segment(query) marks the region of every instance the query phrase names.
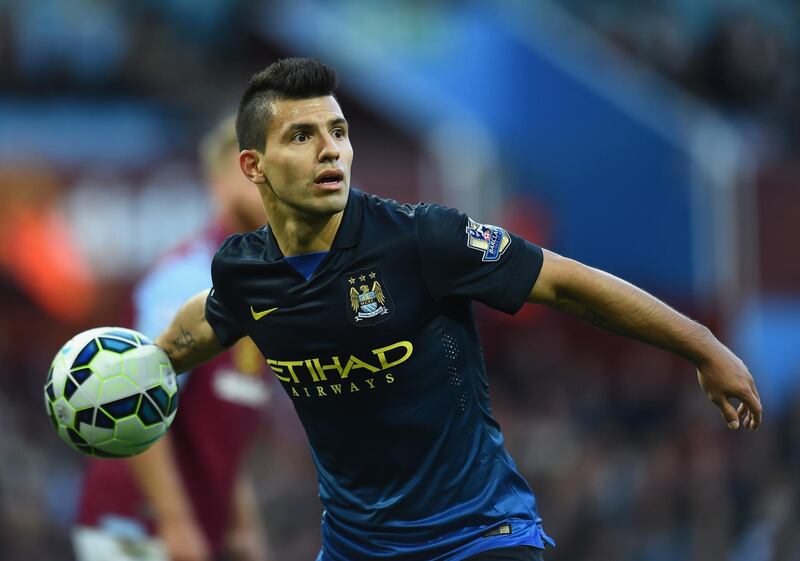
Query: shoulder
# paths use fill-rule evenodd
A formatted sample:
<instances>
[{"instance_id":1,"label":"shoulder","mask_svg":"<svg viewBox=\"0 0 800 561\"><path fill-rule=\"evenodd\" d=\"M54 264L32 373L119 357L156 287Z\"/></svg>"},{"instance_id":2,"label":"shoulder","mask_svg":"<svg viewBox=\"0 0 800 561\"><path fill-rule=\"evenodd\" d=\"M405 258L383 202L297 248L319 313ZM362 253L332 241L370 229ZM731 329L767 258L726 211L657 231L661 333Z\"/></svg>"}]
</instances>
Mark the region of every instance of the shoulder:
<instances>
[{"instance_id":1,"label":"shoulder","mask_svg":"<svg viewBox=\"0 0 800 561\"><path fill-rule=\"evenodd\" d=\"M439 224L443 221L448 224L455 222L461 222L465 220L465 216L459 210L435 203L418 203L416 213L417 221L426 225L434 225Z\"/></svg>"},{"instance_id":2,"label":"shoulder","mask_svg":"<svg viewBox=\"0 0 800 561\"><path fill-rule=\"evenodd\" d=\"M403 204L391 199L382 198L372 194L362 194L364 198L365 214L370 217L368 221L379 227L376 231L368 232L367 236L373 235L380 238L382 233L389 233L392 237L397 236L403 239L419 244L428 244L438 239L445 239L449 240L465 233L469 222L467 216L455 209L435 203L419 202L415 204Z\"/></svg>"},{"instance_id":3,"label":"shoulder","mask_svg":"<svg viewBox=\"0 0 800 561\"><path fill-rule=\"evenodd\" d=\"M211 265L211 276L212 284L216 289L225 291L224 287L230 288L230 283L239 276L238 274L243 268L247 268L255 264L261 264L265 263L266 239L269 234L267 225L258 230L251 232L234 234L228 237L220 246L214 255Z\"/></svg>"},{"instance_id":4,"label":"shoulder","mask_svg":"<svg viewBox=\"0 0 800 561\"><path fill-rule=\"evenodd\" d=\"M145 284L164 277L171 278L177 275L188 274L192 272L204 272L208 276L210 265L215 252L224 235L223 231L218 223L212 222L196 233L160 255L153 265L149 267L139 284Z\"/></svg>"},{"instance_id":5,"label":"shoulder","mask_svg":"<svg viewBox=\"0 0 800 561\"><path fill-rule=\"evenodd\" d=\"M239 233L231 235L223 241L217 250L214 256L214 261L259 260L263 258L265 247L265 241L268 234L268 226L265 226L255 231L244 233Z\"/></svg>"},{"instance_id":6,"label":"shoulder","mask_svg":"<svg viewBox=\"0 0 800 561\"><path fill-rule=\"evenodd\" d=\"M366 211L376 217L388 219L400 223L414 224L433 221L447 217L456 218L462 216L458 211L435 203L419 202L414 204L402 203L392 199L383 198L373 194L363 193Z\"/></svg>"},{"instance_id":7,"label":"shoulder","mask_svg":"<svg viewBox=\"0 0 800 561\"><path fill-rule=\"evenodd\" d=\"M216 244L203 236L199 236L184 242L162 255L155 264L148 269L137 284L134 295L139 298L155 297L166 292L171 296L177 292L184 294L188 296L201 289L208 286L210 279L210 267Z\"/></svg>"},{"instance_id":8,"label":"shoulder","mask_svg":"<svg viewBox=\"0 0 800 561\"><path fill-rule=\"evenodd\" d=\"M159 259L144 275L135 286L132 295L132 302L136 329L154 338L168 323L172 316L186 299L210 286L211 282L210 266L216 245L215 241L200 233L162 255Z\"/></svg>"}]
</instances>

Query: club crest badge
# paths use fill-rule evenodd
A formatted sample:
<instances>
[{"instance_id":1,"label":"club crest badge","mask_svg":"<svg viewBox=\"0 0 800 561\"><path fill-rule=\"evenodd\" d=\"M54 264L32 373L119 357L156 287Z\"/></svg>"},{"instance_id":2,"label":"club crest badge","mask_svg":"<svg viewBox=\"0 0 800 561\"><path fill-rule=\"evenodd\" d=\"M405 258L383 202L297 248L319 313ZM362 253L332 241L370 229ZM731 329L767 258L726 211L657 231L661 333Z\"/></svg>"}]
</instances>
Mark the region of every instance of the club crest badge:
<instances>
[{"instance_id":1,"label":"club crest badge","mask_svg":"<svg viewBox=\"0 0 800 561\"><path fill-rule=\"evenodd\" d=\"M467 240L467 246L483 253L482 261L487 262L493 262L498 260L511 243L511 238L507 231L497 226L485 224L480 224L468 218L468 223L466 228Z\"/></svg>"},{"instance_id":2,"label":"club crest badge","mask_svg":"<svg viewBox=\"0 0 800 561\"><path fill-rule=\"evenodd\" d=\"M391 314L393 305L382 279L380 273L377 269L368 269L346 275L346 281L348 289L348 314L352 322L358 326L371 325L386 320Z\"/></svg>"}]
</instances>

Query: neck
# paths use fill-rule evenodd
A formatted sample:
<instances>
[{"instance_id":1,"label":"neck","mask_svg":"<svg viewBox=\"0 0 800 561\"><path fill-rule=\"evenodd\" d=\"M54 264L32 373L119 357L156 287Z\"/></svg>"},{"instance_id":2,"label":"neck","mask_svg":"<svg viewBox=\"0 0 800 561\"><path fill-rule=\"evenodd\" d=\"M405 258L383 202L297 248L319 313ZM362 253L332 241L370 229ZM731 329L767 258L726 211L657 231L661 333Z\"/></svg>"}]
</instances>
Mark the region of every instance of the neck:
<instances>
[{"instance_id":1,"label":"neck","mask_svg":"<svg viewBox=\"0 0 800 561\"><path fill-rule=\"evenodd\" d=\"M332 215L320 216L313 216L294 213L282 213L271 210L269 214L272 231L284 256L292 256L318 252L329 251L342 219L344 210Z\"/></svg>"}]
</instances>

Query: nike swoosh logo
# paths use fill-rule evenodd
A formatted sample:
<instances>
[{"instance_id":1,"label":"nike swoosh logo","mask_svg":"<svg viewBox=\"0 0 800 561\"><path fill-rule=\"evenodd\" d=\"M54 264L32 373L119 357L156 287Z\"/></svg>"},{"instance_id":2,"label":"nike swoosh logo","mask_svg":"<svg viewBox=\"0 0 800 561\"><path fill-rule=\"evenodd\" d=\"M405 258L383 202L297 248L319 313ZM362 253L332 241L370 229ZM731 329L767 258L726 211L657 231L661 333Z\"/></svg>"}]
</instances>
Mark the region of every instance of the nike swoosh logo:
<instances>
[{"instance_id":1,"label":"nike swoosh logo","mask_svg":"<svg viewBox=\"0 0 800 561\"><path fill-rule=\"evenodd\" d=\"M258 312L256 312L252 306L250 308L251 314L253 318L255 321L259 321L261 319L265 316L278 309L277 307Z\"/></svg>"}]
</instances>

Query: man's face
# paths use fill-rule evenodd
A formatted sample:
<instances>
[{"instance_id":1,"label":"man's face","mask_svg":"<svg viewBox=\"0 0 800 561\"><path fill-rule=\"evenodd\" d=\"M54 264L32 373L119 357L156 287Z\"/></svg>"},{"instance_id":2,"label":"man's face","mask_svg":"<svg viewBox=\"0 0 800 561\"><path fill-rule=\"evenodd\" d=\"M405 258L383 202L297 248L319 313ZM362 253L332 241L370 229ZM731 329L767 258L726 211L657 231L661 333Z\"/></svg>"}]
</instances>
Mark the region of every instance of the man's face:
<instances>
[{"instance_id":1,"label":"man's face","mask_svg":"<svg viewBox=\"0 0 800 561\"><path fill-rule=\"evenodd\" d=\"M283 99L272 103L272 118L268 126L266 148L259 166L265 177L265 196L276 199L272 212L294 211L315 216L322 216L335 214L343 210L347 202L353 153L348 134L348 125L336 100L331 96L297 100Z\"/></svg>"}]
</instances>

